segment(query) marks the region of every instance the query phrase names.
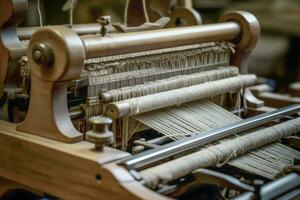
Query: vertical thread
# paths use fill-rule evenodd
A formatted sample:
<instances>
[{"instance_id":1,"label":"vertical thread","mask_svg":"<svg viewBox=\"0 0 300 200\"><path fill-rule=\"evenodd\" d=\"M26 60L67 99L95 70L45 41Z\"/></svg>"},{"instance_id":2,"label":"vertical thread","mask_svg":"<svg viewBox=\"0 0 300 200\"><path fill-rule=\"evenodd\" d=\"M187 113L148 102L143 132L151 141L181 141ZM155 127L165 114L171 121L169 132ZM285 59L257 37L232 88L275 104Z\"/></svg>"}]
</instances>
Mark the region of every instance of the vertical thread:
<instances>
[{"instance_id":1,"label":"vertical thread","mask_svg":"<svg viewBox=\"0 0 300 200\"><path fill-rule=\"evenodd\" d=\"M129 0L126 0L125 8L124 13L124 23L126 27L127 25L128 11L129 4Z\"/></svg>"},{"instance_id":2,"label":"vertical thread","mask_svg":"<svg viewBox=\"0 0 300 200\"><path fill-rule=\"evenodd\" d=\"M73 14L74 4L74 0L71 0L70 12L69 10L70 13L69 20L71 26L73 26Z\"/></svg>"},{"instance_id":3,"label":"vertical thread","mask_svg":"<svg viewBox=\"0 0 300 200\"><path fill-rule=\"evenodd\" d=\"M143 0L143 9L145 17L146 22L149 23L150 22L147 10L146 1L147 0Z\"/></svg>"},{"instance_id":4,"label":"vertical thread","mask_svg":"<svg viewBox=\"0 0 300 200\"><path fill-rule=\"evenodd\" d=\"M40 0L37 0L37 9L39 17L39 21L41 28L43 26L42 13L41 14Z\"/></svg>"}]
</instances>

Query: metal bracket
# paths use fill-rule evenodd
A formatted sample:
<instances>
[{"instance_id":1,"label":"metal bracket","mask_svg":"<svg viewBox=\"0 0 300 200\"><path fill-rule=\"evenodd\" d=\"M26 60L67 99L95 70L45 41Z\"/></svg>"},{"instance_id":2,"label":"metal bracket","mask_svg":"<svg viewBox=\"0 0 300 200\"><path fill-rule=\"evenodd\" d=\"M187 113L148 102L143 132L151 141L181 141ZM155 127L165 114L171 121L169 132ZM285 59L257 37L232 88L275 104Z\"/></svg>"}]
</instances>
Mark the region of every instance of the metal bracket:
<instances>
[{"instance_id":1,"label":"metal bracket","mask_svg":"<svg viewBox=\"0 0 300 200\"><path fill-rule=\"evenodd\" d=\"M222 173L207 169L198 169L193 172L193 176L197 181L198 183L205 184L211 184L216 185L222 187L230 188L232 189L236 189L240 191L254 191L254 187L242 182L236 178L233 177Z\"/></svg>"}]
</instances>

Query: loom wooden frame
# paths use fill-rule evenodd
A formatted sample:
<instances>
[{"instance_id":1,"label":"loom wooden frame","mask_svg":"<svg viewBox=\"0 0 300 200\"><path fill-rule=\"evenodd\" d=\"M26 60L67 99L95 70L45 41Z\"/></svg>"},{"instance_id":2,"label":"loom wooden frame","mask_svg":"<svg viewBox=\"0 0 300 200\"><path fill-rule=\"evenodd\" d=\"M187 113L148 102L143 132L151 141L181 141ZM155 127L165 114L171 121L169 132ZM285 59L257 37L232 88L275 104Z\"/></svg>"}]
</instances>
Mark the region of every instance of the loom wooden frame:
<instances>
[{"instance_id":1,"label":"loom wooden frame","mask_svg":"<svg viewBox=\"0 0 300 200\"><path fill-rule=\"evenodd\" d=\"M0 175L4 178L13 181L5 184L7 188L0 196L4 193L12 189L28 187L38 194L47 193L63 199L116 199L125 198L130 200L137 199L155 199L162 200L166 198L155 193L143 186L134 179L125 168L117 165L114 161L129 155L128 154L108 147L101 153L92 150L94 144L84 141L73 144L68 144L55 141L34 135L16 131L16 125L4 121L0 121L0 150L1 154L0 165ZM97 177L101 177L101 180L97 180ZM12 184L14 182L19 184Z\"/></svg>"},{"instance_id":2,"label":"loom wooden frame","mask_svg":"<svg viewBox=\"0 0 300 200\"><path fill-rule=\"evenodd\" d=\"M114 55L128 52L147 50L154 48L161 48L214 40L222 40L235 41L238 47L238 51L232 62L239 67L246 56L251 50L256 41L259 34L259 24L251 14L244 12L227 13L221 20L222 24L158 31L153 31L138 33L130 33L120 36L99 38L93 36L81 38L69 29L65 27L50 27L41 29L34 34L29 45L28 54L34 78L33 90L35 97L30 100L31 107L24 123L17 126L8 122L0 121L0 176L17 184L11 184L10 189L21 187L28 187L43 193L47 193L65 199L125 199L168 199L148 189L134 179L125 168L116 165L115 161L127 155L126 153L106 147L103 153L95 152L92 144L81 140L77 133L74 135L73 128L69 129L71 125L68 120L67 106L64 100L61 104L60 100L65 98L67 82L79 77L85 58L91 58L106 55ZM32 56L36 45L47 41L55 54L55 59L50 66L43 63L36 63ZM36 104L41 108L51 108L49 109L41 109L36 113ZM114 45L117 39L120 45ZM62 108L62 112L56 112ZM136 38L142 39L138 42ZM56 122L57 116L60 120ZM42 102L39 97L43 97ZM52 40L45 39L50 37Z\"/></svg>"}]
</instances>

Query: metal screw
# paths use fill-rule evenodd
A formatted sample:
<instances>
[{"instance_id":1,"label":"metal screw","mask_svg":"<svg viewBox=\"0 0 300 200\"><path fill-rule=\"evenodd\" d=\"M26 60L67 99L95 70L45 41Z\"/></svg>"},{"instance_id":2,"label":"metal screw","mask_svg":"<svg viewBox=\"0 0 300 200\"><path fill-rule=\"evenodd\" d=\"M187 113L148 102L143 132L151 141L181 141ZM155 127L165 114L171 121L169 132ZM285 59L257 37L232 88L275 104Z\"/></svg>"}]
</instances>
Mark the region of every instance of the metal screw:
<instances>
[{"instance_id":1,"label":"metal screw","mask_svg":"<svg viewBox=\"0 0 300 200\"><path fill-rule=\"evenodd\" d=\"M36 45L35 45L32 52L32 56L34 61L38 64L44 65L48 65L53 62L54 58L54 54L52 48L50 48L50 46L46 44L41 43Z\"/></svg>"},{"instance_id":2,"label":"metal screw","mask_svg":"<svg viewBox=\"0 0 300 200\"><path fill-rule=\"evenodd\" d=\"M102 151L104 146L105 145L113 143L114 139L114 135L110 130L109 132L109 127L112 123L112 121L110 118L97 116L91 118L90 121L92 124L92 130L86 132L86 140L87 140L95 144L95 150L97 150Z\"/></svg>"},{"instance_id":3,"label":"metal screw","mask_svg":"<svg viewBox=\"0 0 300 200\"><path fill-rule=\"evenodd\" d=\"M38 49L36 49L33 53L33 59L37 62L41 62L42 58L42 52Z\"/></svg>"},{"instance_id":4,"label":"metal screw","mask_svg":"<svg viewBox=\"0 0 300 200\"><path fill-rule=\"evenodd\" d=\"M100 31L102 36L105 36L107 32L108 28L107 27L111 22L111 17L109 16L101 16L97 21L101 26L101 31Z\"/></svg>"}]
</instances>

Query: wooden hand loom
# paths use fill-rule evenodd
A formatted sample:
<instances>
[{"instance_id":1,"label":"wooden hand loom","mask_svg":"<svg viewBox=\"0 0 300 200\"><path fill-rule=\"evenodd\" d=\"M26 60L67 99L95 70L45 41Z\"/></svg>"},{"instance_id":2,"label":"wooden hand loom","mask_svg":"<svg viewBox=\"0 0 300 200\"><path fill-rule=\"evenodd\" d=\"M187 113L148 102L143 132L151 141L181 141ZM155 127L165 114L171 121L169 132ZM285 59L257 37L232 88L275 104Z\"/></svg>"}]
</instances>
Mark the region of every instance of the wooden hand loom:
<instances>
[{"instance_id":1,"label":"wooden hand loom","mask_svg":"<svg viewBox=\"0 0 300 200\"><path fill-rule=\"evenodd\" d=\"M205 132L205 137L198 135L187 138L183 141L172 142L149 151L133 156L126 152L107 146L100 151L90 142L84 140L84 134L75 129L69 116L67 96L67 91L70 81L77 79L85 68L86 60L90 59L163 49L209 42L220 42L225 41L234 43L237 49L231 58L230 65L240 67L242 72L246 70L248 56L255 45L260 31L259 25L255 17L249 13L240 11L225 14L217 24L206 25L129 33L115 34L102 37L98 35L81 37L73 30L64 26L54 26L44 27L34 32L30 39L27 54L31 71L31 92L29 109L25 119L22 123L16 125L5 121L0 121L0 176L8 183L1 193L16 188L24 188L38 194L46 193L59 198L66 199L168 199L176 196L176 192L166 192L157 186L153 177L148 178L153 166L159 167L166 160L170 161L170 157L177 155L192 148L268 123L276 119L299 112L300 106L297 105L234 123L209 132ZM283 137L290 136L299 132L299 117L273 126L280 131L278 137L260 145L272 143ZM116 107L119 114L116 118L122 117L129 114L128 109L113 103ZM255 77L251 76L248 83L236 88L238 89L251 84L255 81ZM97 123L109 123L109 121L94 120L95 132L97 128ZM179 104L196 100L191 98L187 100L182 100ZM187 174L178 175L177 179ZM109 104L106 111L110 113ZM265 136L259 132L252 133ZM253 188L248 188L251 193ZM273 131L267 132L272 135ZM240 80L244 80L241 75ZM106 98L105 94L101 97ZM292 130L289 126L293 126Z\"/></svg>"}]
</instances>

